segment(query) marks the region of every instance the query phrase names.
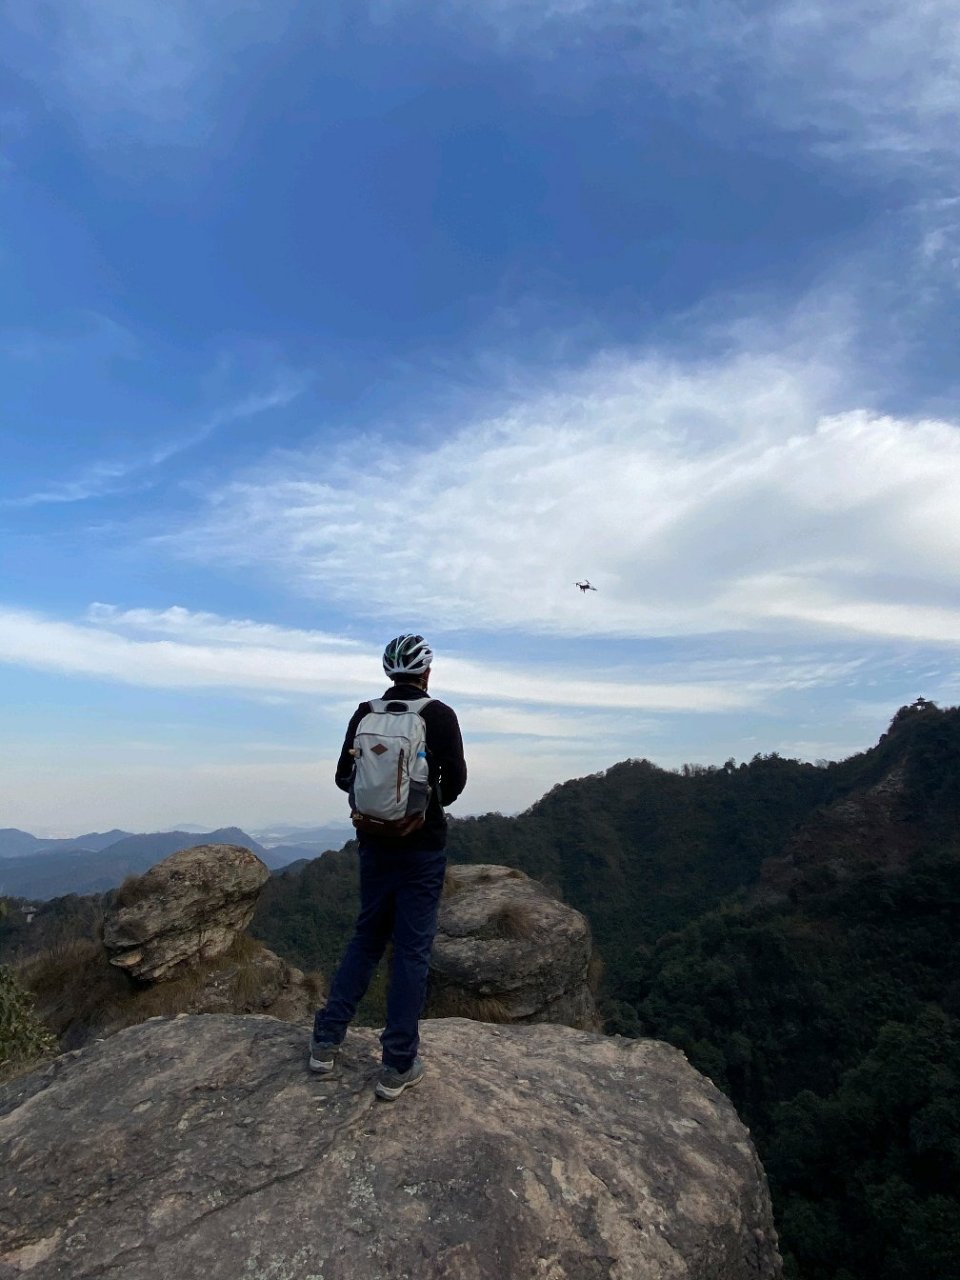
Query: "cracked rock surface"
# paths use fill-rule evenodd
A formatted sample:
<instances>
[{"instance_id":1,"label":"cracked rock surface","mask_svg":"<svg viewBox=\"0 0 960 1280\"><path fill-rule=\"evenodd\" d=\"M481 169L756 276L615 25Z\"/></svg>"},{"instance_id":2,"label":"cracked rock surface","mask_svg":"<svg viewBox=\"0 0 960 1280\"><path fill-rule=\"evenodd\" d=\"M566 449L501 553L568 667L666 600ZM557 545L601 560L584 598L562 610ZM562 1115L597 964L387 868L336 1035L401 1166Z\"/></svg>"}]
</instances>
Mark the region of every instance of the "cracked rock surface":
<instances>
[{"instance_id":1,"label":"cracked rock surface","mask_svg":"<svg viewBox=\"0 0 960 1280\"><path fill-rule=\"evenodd\" d=\"M675 1050L656 1041L630 1041L549 1025L497 1027L453 1018L422 1023L423 1081L391 1104L373 1097L379 1046L373 1030L349 1032L337 1073L311 1077L306 1067L307 1031L264 1016L179 1016L128 1028L0 1089L0 1278L119 1280L402 1280L594 1280L771 1280L781 1274L765 1179L747 1133L727 1100Z\"/></svg>"}]
</instances>

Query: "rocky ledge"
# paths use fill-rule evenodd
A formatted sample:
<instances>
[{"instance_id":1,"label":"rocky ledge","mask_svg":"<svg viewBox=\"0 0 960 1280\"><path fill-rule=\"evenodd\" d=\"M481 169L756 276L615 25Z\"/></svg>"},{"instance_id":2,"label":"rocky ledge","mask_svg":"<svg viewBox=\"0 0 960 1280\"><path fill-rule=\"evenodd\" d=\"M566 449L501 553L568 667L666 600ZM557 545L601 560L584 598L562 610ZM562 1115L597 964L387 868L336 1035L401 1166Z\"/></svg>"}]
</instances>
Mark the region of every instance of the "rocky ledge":
<instances>
[{"instance_id":1,"label":"rocky ledge","mask_svg":"<svg viewBox=\"0 0 960 1280\"><path fill-rule=\"evenodd\" d=\"M374 1099L378 1046L375 1031L351 1031L335 1077L310 1077L305 1064L306 1032L268 1017L207 1015L154 1020L77 1051L0 1089L0 1280L30 1276L34 1280L150 1280L173 1275L189 1280L717 1280L774 1280L781 1271L764 1175L749 1138L729 1102L674 1049L659 1042L622 1040L550 1025L495 1026L454 1018L422 1023L426 1078L392 1105Z\"/></svg>"}]
</instances>

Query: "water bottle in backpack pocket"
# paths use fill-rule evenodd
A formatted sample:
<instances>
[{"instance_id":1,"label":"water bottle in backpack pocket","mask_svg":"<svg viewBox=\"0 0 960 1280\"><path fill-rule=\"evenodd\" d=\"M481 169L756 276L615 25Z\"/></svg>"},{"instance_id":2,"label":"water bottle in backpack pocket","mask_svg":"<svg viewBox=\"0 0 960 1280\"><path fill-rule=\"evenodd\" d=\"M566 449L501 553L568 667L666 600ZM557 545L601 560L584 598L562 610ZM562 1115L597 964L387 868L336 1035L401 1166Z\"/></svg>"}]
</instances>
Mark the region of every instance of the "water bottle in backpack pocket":
<instances>
[{"instance_id":1,"label":"water bottle in backpack pocket","mask_svg":"<svg viewBox=\"0 0 960 1280\"><path fill-rule=\"evenodd\" d=\"M425 697L416 701L370 700L370 711L360 720L353 742L354 773L350 791L351 815L355 827L360 834L398 837L410 834L423 825L430 796L425 726L420 710L432 699Z\"/></svg>"}]
</instances>

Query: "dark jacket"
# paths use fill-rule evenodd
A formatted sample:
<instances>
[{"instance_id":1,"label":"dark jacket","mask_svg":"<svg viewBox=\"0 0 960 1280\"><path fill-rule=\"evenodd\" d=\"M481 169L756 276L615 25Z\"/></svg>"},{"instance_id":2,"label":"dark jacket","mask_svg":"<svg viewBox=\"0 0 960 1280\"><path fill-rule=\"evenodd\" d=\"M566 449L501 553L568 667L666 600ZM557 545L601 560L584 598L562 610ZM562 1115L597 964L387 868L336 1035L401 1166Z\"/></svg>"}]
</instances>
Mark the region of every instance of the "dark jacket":
<instances>
[{"instance_id":1,"label":"dark jacket","mask_svg":"<svg viewBox=\"0 0 960 1280\"><path fill-rule=\"evenodd\" d=\"M365 843L399 849L415 844L419 848L441 850L446 844L447 823L443 809L457 799L466 785L467 772L459 723L453 709L441 701L433 699L421 711L425 727L429 779L431 794L423 826L411 835L400 838L364 837ZM358 724L371 709L368 701L360 704L350 719L336 768L335 785L349 793L355 762L350 754ZM417 686L405 683L393 685L382 695L384 699L409 702L429 695Z\"/></svg>"}]
</instances>

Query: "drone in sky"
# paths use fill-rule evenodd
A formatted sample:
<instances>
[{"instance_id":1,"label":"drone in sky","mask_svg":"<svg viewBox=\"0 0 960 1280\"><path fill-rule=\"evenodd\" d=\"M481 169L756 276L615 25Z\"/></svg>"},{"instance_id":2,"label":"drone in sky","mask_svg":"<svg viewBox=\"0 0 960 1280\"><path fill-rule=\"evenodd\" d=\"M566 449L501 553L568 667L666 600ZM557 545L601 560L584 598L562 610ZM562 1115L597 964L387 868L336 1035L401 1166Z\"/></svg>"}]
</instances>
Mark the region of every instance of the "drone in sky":
<instances>
[{"instance_id":1,"label":"drone in sky","mask_svg":"<svg viewBox=\"0 0 960 1280\"><path fill-rule=\"evenodd\" d=\"M581 593L585 593L588 591L596 591L597 589L586 579L575 582L575 586L580 589Z\"/></svg>"}]
</instances>

